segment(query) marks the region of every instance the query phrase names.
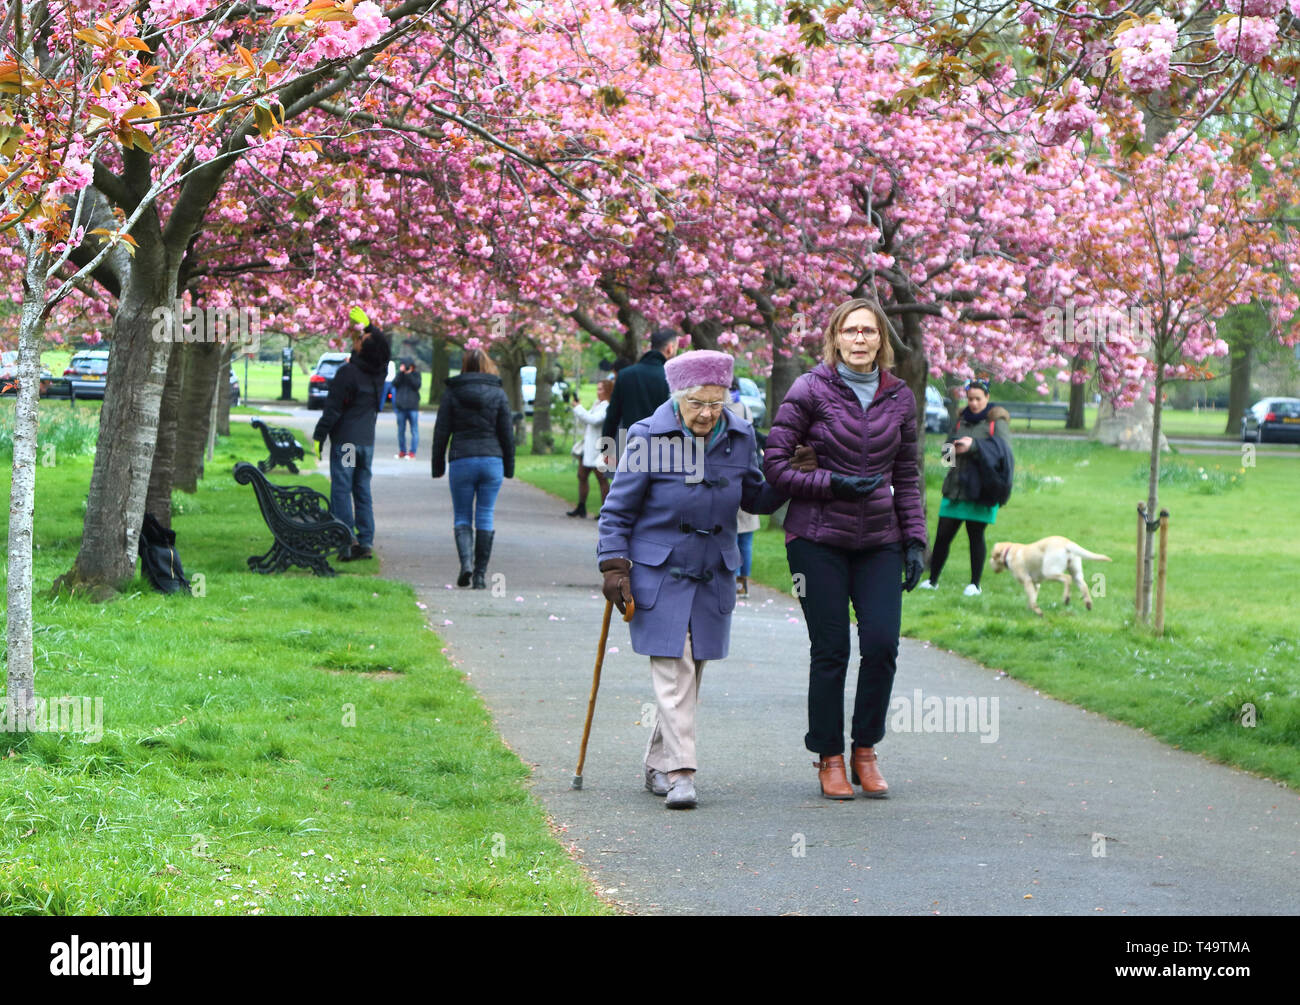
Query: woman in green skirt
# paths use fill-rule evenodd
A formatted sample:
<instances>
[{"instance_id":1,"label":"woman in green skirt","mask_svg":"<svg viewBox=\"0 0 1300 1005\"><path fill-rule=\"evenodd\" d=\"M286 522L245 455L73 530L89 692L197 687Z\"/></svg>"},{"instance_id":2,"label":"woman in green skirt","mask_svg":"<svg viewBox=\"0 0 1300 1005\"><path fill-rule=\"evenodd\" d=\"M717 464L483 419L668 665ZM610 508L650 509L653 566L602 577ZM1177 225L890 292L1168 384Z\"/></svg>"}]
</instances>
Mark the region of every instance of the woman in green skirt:
<instances>
[{"instance_id":1,"label":"woman in green skirt","mask_svg":"<svg viewBox=\"0 0 1300 1005\"><path fill-rule=\"evenodd\" d=\"M1009 417L1002 407L989 407L987 380L972 380L966 386L967 406L960 412L957 426L945 443L945 457L949 467L943 483L938 526L931 555L929 579L919 585L926 589L935 589L958 529L965 523L970 549L971 578L963 592L967 597L981 594L979 584L987 552L984 533L986 525L995 523L998 506L981 504L964 496L961 475L962 466L972 461L982 442L996 435L1009 443Z\"/></svg>"}]
</instances>

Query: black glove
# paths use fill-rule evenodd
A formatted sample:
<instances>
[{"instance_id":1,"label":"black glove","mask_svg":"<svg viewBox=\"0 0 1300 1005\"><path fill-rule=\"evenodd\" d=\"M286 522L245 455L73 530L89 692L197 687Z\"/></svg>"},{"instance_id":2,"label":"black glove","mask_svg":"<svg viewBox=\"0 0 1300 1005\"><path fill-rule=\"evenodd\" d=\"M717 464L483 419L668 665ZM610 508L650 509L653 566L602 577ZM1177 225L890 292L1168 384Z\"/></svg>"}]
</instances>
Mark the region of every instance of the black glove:
<instances>
[{"instance_id":1,"label":"black glove","mask_svg":"<svg viewBox=\"0 0 1300 1005\"><path fill-rule=\"evenodd\" d=\"M847 500L854 500L868 496L884 481L884 475L877 475L868 477L860 476L847 476L836 473L831 473L831 488L833 496L838 499Z\"/></svg>"},{"instance_id":2,"label":"black glove","mask_svg":"<svg viewBox=\"0 0 1300 1005\"><path fill-rule=\"evenodd\" d=\"M910 593L919 583L923 572L925 546L924 542L910 540L906 543L904 560L905 578L903 589Z\"/></svg>"}]
</instances>

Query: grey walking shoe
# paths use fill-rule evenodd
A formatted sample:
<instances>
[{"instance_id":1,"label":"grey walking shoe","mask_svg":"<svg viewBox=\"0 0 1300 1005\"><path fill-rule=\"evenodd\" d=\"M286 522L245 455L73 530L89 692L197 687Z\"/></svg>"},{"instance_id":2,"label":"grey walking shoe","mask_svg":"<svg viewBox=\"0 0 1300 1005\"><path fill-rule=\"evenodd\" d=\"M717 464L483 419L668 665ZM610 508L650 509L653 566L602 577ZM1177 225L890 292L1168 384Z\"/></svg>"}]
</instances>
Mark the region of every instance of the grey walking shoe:
<instances>
[{"instance_id":1,"label":"grey walking shoe","mask_svg":"<svg viewBox=\"0 0 1300 1005\"><path fill-rule=\"evenodd\" d=\"M670 784L665 801L666 807L670 809L687 809L694 808L697 804L697 798L693 780L693 772L674 772L669 777Z\"/></svg>"},{"instance_id":2,"label":"grey walking shoe","mask_svg":"<svg viewBox=\"0 0 1300 1005\"><path fill-rule=\"evenodd\" d=\"M666 796L670 788L667 776L664 772L647 767L645 771L645 788L656 796Z\"/></svg>"}]
</instances>

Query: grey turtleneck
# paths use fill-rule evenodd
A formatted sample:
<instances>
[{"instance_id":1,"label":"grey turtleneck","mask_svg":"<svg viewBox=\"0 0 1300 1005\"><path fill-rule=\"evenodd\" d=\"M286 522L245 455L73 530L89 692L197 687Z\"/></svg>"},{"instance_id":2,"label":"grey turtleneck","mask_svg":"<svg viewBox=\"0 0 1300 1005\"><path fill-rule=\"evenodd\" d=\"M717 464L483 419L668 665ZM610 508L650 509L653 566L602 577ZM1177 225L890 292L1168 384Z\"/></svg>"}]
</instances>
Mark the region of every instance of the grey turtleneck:
<instances>
[{"instance_id":1,"label":"grey turtleneck","mask_svg":"<svg viewBox=\"0 0 1300 1005\"><path fill-rule=\"evenodd\" d=\"M851 369L844 363L840 361L837 365L837 371L856 395L865 411L872 401L879 386L880 374L880 369L877 365L869 373L859 373Z\"/></svg>"}]
</instances>

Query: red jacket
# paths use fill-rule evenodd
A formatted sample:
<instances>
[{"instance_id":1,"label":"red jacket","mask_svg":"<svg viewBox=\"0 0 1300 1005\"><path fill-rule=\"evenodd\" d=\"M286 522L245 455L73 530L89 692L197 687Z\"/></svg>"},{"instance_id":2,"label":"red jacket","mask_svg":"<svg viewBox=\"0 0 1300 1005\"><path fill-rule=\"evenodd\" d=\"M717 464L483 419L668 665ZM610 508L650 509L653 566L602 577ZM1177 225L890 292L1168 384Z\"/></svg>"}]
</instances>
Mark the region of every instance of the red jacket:
<instances>
[{"instance_id":1,"label":"red jacket","mask_svg":"<svg viewBox=\"0 0 1300 1005\"><path fill-rule=\"evenodd\" d=\"M917 431L915 398L907 384L883 368L875 397L865 412L853 391L840 376L823 362L796 380L775 416L764 454L764 475L774 488L791 497L784 525L788 534L821 543L854 550L913 540L925 543L927 538L916 449ZM852 500L835 499L831 492L830 473L861 476L884 475L884 480L869 497ZM803 474L790 468L790 457L799 443L808 443L816 452L818 469Z\"/></svg>"}]
</instances>

